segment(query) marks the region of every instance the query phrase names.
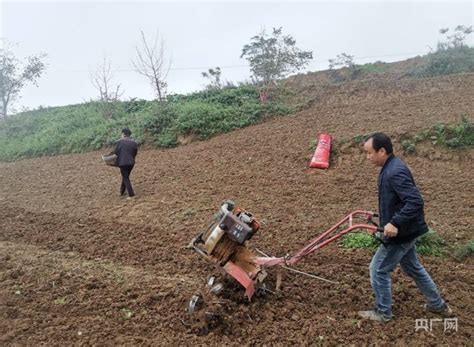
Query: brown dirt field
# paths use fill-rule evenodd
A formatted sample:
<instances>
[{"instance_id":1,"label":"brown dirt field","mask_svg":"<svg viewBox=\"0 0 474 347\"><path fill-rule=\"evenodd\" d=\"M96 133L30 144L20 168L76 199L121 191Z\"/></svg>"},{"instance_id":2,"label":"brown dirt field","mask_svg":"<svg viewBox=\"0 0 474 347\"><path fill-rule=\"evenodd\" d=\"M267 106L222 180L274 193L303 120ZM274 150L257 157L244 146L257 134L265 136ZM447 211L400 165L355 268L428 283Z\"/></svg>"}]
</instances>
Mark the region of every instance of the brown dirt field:
<instances>
[{"instance_id":1,"label":"brown dirt field","mask_svg":"<svg viewBox=\"0 0 474 347\"><path fill-rule=\"evenodd\" d=\"M136 344L181 345L210 344L256 345L323 344L471 345L473 338L473 259L460 263L451 258L423 257L423 261L458 318L458 331L444 331L442 324L435 325L432 332L415 331L415 318L436 318L422 311L423 299L412 282L397 269L393 277L394 320L386 325L358 320L357 310L371 307L373 303L367 268L372 254L365 250L350 251L331 244L298 264L297 268L340 283L332 284L286 272L282 298L271 295L247 303L243 300L231 302L221 323L207 335L197 337L185 324L187 303L193 294L203 289L207 276L216 273L216 268L185 248L191 238L206 227L223 200L231 198L262 221L262 227L250 244L275 256L293 252L355 208L377 210L376 183L378 169L370 166L360 148L340 146L344 139L382 129L395 137L404 133L414 134L441 121L455 121L462 113L472 119L474 107L474 74L466 74L439 78L361 81L320 89L310 76L300 81L305 87L304 97L311 101L311 107L295 115L271 120L264 123L170 150L141 150L131 178L138 197L131 202L118 196L120 176L118 170L101 164L99 152L32 159L0 164L0 345ZM474 151L448 151L426 146L416 155L402 157L410 166L424 197L428 223L453 245L473 239L473 193ZM332 133L338 150L328 171L307 168L312 153L309 143L321 132Z\"/></svg>"}]
</instances>

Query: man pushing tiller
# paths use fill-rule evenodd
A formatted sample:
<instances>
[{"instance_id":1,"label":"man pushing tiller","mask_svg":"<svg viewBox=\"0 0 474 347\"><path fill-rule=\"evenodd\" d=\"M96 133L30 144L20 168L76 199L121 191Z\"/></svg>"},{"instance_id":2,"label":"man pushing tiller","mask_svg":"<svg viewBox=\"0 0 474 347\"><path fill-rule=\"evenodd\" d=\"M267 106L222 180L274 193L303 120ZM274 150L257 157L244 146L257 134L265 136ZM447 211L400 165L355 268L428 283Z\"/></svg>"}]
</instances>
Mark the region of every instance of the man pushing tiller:
<instances>
[{"instance_id":1,"label":"man pushing tiller","mask_svg":"<svg viewBox=\"0 0 474 347\"><path fill-rule=\"evenodd\" d=\"M441 297L437 288L430 276L417 258L415 244L416 238L428 231L424 216L423 199L416 186L412 175L406 164L393 154L393 148L390 138L382 133L375 133L367 138L364 144L364 148L367 153L367 158L372 164L382 167L378 179L378 190L380 225L384 230L384 243L380 245L369 266L371 283L375 298L375 309L367 311L359 311L359 315L363 318L383 322L389 322L393 317L392 312L391 273L399 263L404 272L414 280L427 301L426 310L447 317L452 315L452 310Z\"/></svg>"},{"instance_id":2,"label":"man pushing tiller","mask_svg":"<svg viewBox=\"0 0 474 347\"><path fill-rule=\"evenodd\" d=\"M267 269L274 266L281 266L286 269L310 276L320 278L291 268L309 255L339 239L344 235L357 230L364 230L374 235L381 243L370 264L370 278L375 297L375 306L373 310L358 312L362 318L388 323L393 317L391 307L391 273L399 263L403 271L413 278L427 301L426 309L431 312L438 313L446 317L451 315L452 311L441 297L433 281L416 256L415 242L417 237L427 232L428 228L424 220L423 201L408 167L398 158L394 156L390 138L383 133L376 133L366 140L364 146L369 162L382 167L379 177L379 199L380 227L372 219L378 215L370 211L358 210L353 211L330 228L316 237L293 255L288 254L282 257L272 257L256 249L264 257L256 256L247 247L247 242L259 230L260 224L250 213L238 207L230 200L225 202L206 231L199 233L190 243L188 247L210 261L223 268L225 272L239 282L245 289L245 294L250 301L257 290L262 289L268 291L264 283ZM194 295L190 300L188 312L193 315L203 298L199 295ZM221 286L213 284L206 289L214 294L219 294ZM280 288L281 280L277 275L276 291Z\"/></svg>"}]
</instances>

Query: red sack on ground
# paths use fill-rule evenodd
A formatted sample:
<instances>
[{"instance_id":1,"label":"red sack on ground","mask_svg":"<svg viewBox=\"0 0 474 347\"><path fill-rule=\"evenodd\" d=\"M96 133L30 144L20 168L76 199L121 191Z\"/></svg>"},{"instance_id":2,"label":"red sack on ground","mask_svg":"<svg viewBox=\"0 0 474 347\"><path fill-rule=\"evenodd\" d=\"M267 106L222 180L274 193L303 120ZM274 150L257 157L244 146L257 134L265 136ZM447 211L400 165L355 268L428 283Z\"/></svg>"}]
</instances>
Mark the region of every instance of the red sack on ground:
<instances>
[{"instance_id":1,"label":"red sack on ground","mask_svg":"<svg viewBox=\"0 0 474 347\"><path fill-rule=\"evenodd\" d=\"M328 169L329 165L329 161L331 144L331 136L327 134L320 134L318 144L309 166L312 168Z\"/></svg>"}]
</instances>

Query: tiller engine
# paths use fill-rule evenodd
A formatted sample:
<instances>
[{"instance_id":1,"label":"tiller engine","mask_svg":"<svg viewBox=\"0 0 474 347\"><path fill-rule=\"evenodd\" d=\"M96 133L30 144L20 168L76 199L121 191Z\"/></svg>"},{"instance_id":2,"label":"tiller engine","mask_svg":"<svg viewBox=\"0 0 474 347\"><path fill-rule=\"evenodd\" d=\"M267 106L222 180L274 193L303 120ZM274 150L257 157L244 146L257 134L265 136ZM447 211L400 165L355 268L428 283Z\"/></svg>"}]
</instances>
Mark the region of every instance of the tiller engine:
<instances>
[{"instance_id":1,"label":"tiller engine","mask_svg":"<svg viewBox=\"0 0 474 347\"><path fill-rule=\"evenodd\" d=\"M228 200L221 207L215 218L216 221L212 223L205 232L201 233L190 242L189 247L212 262L221 267L231 276L237 280L245 289L245 292L250 301L256 289L257 282L262 282L266 276L265 272L255 262L256 257L251 252L245 245L246 241L251 239L255 233L259 230L260 226L259 222L254 218L252 214L240 208L236 207L233 201Z\"/></svg>"}]
</instances>

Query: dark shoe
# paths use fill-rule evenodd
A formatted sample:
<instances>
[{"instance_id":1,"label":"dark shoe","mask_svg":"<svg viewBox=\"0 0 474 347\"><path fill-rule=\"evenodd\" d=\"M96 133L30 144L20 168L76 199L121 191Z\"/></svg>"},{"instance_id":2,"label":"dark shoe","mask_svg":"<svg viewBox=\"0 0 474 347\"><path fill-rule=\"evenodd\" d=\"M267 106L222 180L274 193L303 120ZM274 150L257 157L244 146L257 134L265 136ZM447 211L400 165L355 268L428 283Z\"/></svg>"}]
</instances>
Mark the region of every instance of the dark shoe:
<instances>
[{"instance_id":1,"label":"dark shoe","mask_svg":"<svg viewBox=\"0 0 474 347\"><path fill-rule=\"evenodd\" d=\"M391 319L374 310L369 310L367 311L359 311L358 314L361 318L370 320L377 321L382 323L386 323L390 321Z\"/></svg>"},{"instance_id":2,"label":"dark shoe","mask_svg":"<svg viewBox=\"0 0 474 347\"><path fill-rule=\"evenodd\" d=\"M448 318L453 316L453 312L451 308L446 304L441 308L437 309L436 308L432 308L425 304L424 307L427 312L438 314L445 318Z\"/></svg>"}]
</instances>

